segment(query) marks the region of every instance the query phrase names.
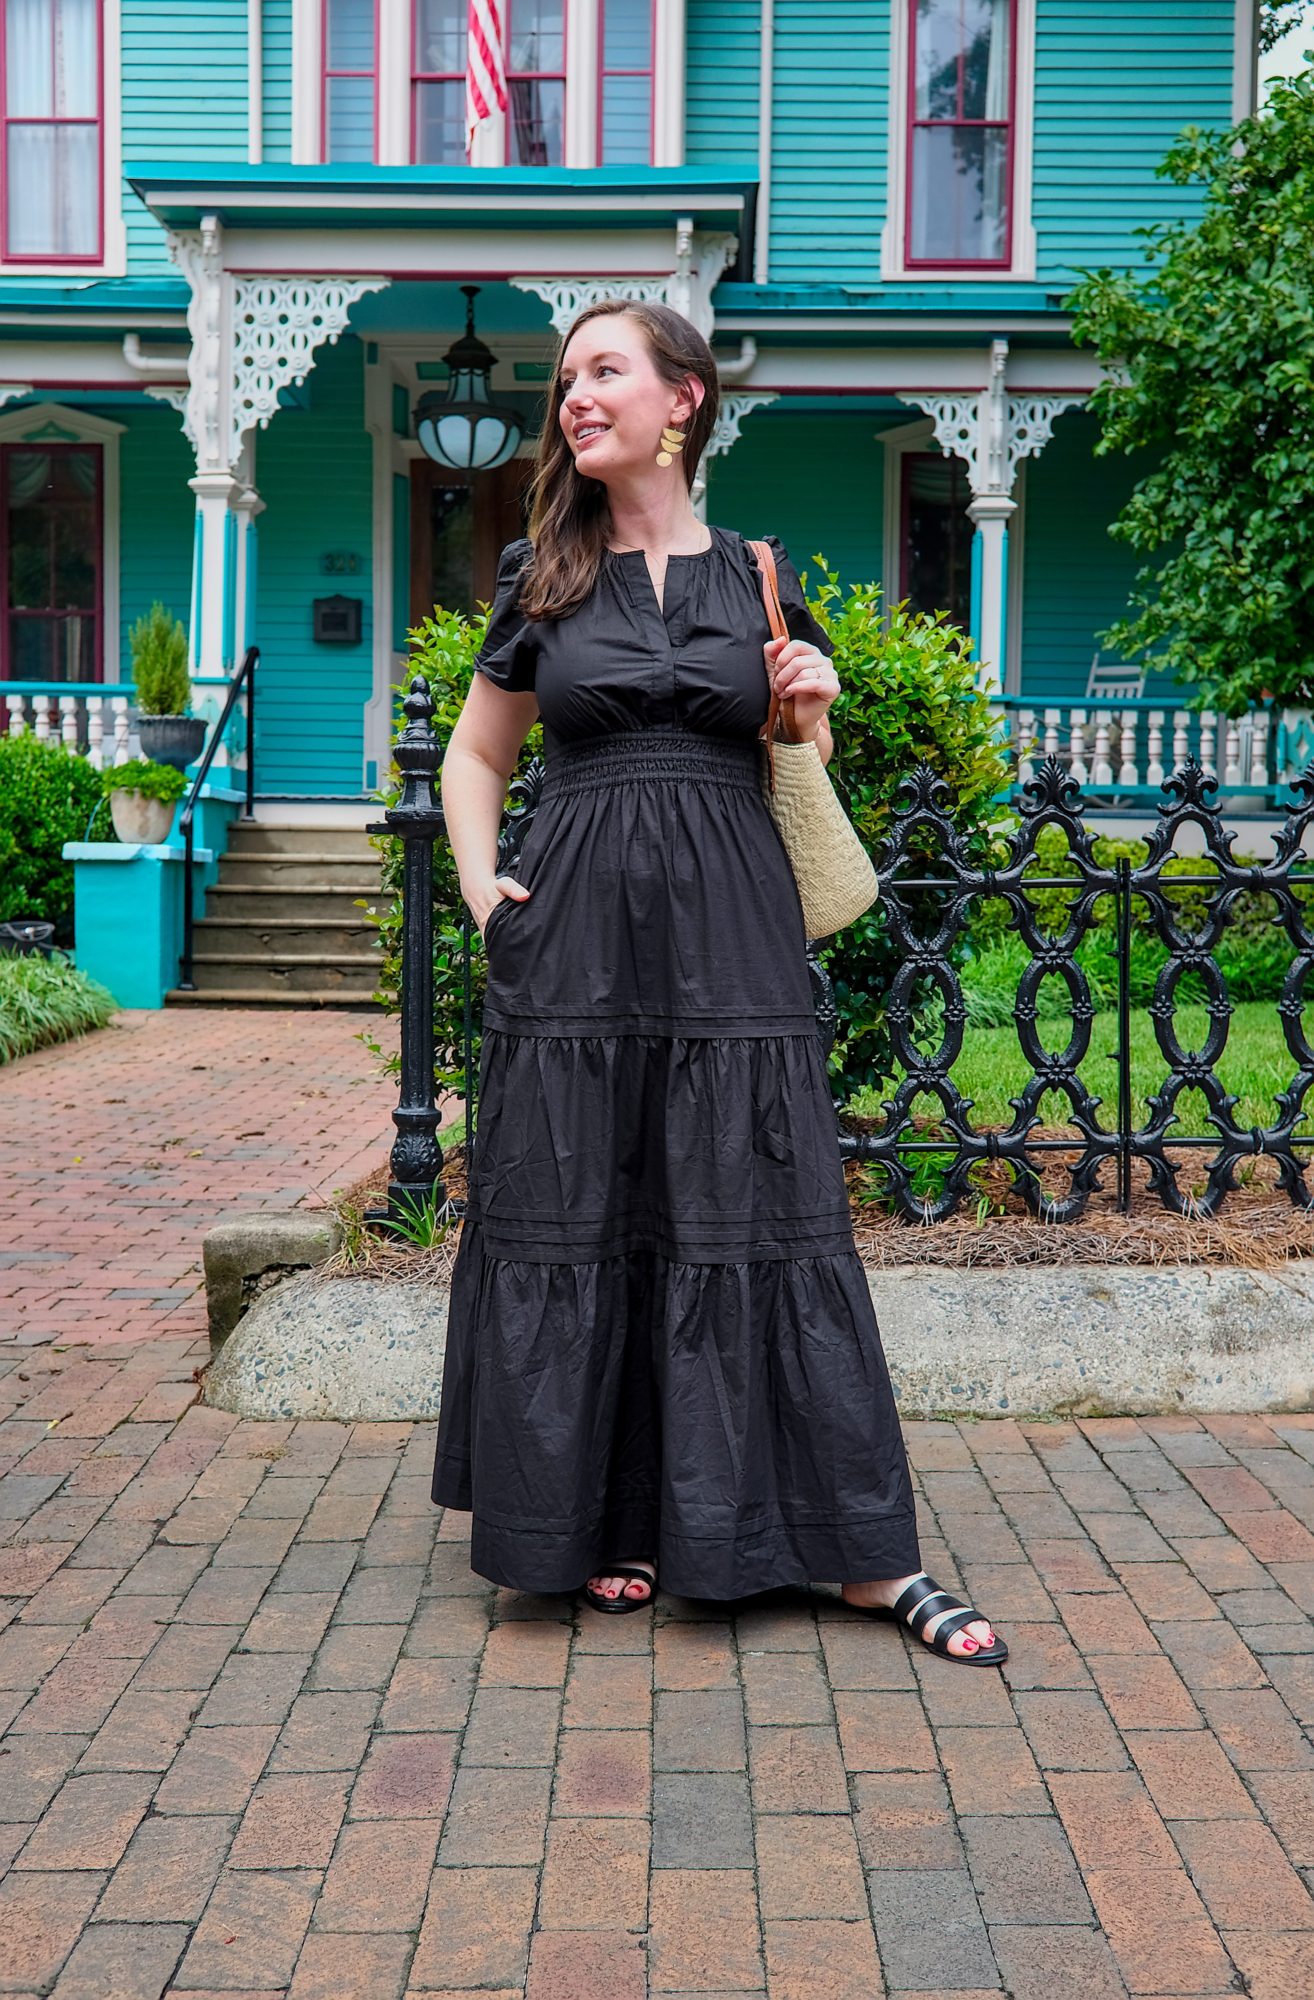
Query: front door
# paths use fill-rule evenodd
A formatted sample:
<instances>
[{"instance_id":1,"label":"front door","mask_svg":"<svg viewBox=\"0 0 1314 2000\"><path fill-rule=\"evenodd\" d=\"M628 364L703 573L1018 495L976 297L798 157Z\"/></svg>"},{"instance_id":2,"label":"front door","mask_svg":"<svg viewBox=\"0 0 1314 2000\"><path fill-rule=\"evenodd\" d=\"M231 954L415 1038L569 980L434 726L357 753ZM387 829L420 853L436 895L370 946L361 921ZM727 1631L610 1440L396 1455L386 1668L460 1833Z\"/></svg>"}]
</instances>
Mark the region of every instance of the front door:
<instances>
[{"instance_id":1,"label":"front door","mask_svg":"<svg viewBox=\"0 0 1314 2000\"><path fill-rule=\"evenodd\" d=\"M521 457L493 470L470 474L446 468L426 458L412 462L411 513L410 622L414 627L438 607L473 617L477 600L491 601L494 594L498 558L504 545L526 533L525 515L534 460Z\"/></svg>"}]
</instances>

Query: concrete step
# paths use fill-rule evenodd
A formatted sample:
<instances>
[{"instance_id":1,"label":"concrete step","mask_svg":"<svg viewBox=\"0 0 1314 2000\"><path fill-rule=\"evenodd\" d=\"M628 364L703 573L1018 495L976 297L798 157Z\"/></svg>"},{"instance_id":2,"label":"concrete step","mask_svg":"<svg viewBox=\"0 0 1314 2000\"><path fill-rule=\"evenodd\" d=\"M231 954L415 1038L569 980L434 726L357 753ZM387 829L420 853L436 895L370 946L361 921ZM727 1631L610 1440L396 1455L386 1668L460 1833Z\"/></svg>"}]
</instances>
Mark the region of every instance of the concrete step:
<instances>
[{"instance_id":1,"label":"concrete step","mask_svg":"<svg viewBox=\"0 0 1314 2000\"><path fill-rule=\"evenodd\" d=\"M356 857L377 868L379 856L364 832L356 828L323 828L315 826L277 826L254 822L236 822L230 830L228 854L246 857L274 856L309 850L338 857Z\"/></svg>"},{"instance_id":2,"label":"concrete step","mask_svg":"<svg viewBox=\"0 0 1314 2000\"><path fill-rule=\"evenodd\" d=\"M274 917L259 921L226 915L204 917L195 927L196 948L211 953L236 953L244 956L257 955L270 959L307 955L331 955L337 958L371 952L378 936L376 928L363 920L356 924L343 917Z\"/></svg>"},{"instance_id":3,"label":"concrete step","mask_svg":"<svg viewBox=\"0 0 1314 2000\"><path fill-rule=\"evenodd\" d=\"M358 896L378 908L382 900L378 882L365 882L343 885L235 885L222 879L206 892L207 921L211 916L252 921L330 919L353 926L363 915L353 907Z\"/></svg>"},{"instance_id":4,"label":"concrete step","mask_svg":"<svg viewBox=\"0 0 1314 2000\"><path fill-rule=\"evenodd\" d=\"M262 991L291 995L314 992L337 992L368 999L377 987L378 961L374 955L356 954L349 958L308 954L270 958L263 955L204 952L198 949L194 954L193 977L199 989L215 987L230 991Z\"/></svg>"},{"instance_id":5,"label":"concrete step","mask_svg":"<svg viewBox=\"0 0 1314 2000\"><path fill-rule=\"evenodd\" d=\"M249 856L229 850L220 864L221 880L233 886L268 886L281 887L304 886L342 887L353 893L362 893L358 885L364 883L377 894L381 870L358 856L325 854L308 847L282 854Z\"/></svg>"},{"instance_id":6,"label":"concrete step","mask_svg":"<svg viewBox=\"0 0 1314 2000\"><path fill-rule=\"evenodd\" d=\"M225 988L217 986L200 986L194 991L171 989L165 996L165 1005L198 1007L217 1006L234 1006L304 1008L334 1008L351 1011L379 1013L378 1006L371 996L338 989L323 989L291 991Z\"/></svg>"}]
</instances>

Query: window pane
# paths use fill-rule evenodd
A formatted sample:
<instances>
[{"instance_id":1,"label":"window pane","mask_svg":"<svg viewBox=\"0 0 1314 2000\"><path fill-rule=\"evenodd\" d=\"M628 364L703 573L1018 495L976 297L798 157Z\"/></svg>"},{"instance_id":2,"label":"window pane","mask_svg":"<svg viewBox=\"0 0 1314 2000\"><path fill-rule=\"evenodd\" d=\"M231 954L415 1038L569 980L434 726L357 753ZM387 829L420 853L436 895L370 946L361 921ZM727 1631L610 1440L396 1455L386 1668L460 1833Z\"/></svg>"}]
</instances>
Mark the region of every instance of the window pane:
<instances>
[{"instance_id":1,"label":"window pane","mask_svg":"<svg viewBox=\"0 0 1314 2000\"><path fill-rule=\"evenodd\" d=\"M1011 0L918 0L916 27L915 82L915 116L919 119L1005 119L1009 113L1009 27Z\"/></svg>"},{"instance_id":2,"label":"window pane","mask_svg":"<svg viewBox=\"0 0 1314 2000\"><path fill-rule=\"evenodd\" d=\"M969 629L972 525L966 511L971 496L963 463L939 454L905 453L903 459L903 495L904 573L900 591L917 611L929 613L944 611L964 630Z\"/></svg>"},{"instance_id":3,"label":"window pane","mask_svg":"<svg viewBox=\"0 0 1314 2000\"><path fill-rule=\"evenodd\" d=\"M11 117L48 117L55 114L55 93L53 61L54 35L54 0L7 0L5 41L7 114Z\"/></svg>"},{"instance_id":4,"label":"window pane","mask_svg":"<svg viewBox=\"0 0 1314 2000\"><path fill-rule=\"evenodd\" d=\"M92 125L29 126L11 124L8 129L8 251L13 256L95 256L99 247L99 161L98 126Z\"/></svg>"},{"instance_id":5,"label":"window pane","mask_svg":"<svg viewBox=\"0 0 1314 2000\"><path fill-rule=\"evenodd\" d=\"M509 154L510 164L532 166L561 166L563 162L564 86L560 80L526 81L508 78L508 87L511 124Z\"/></svg>"},{"instance_id":6,"label":"window pane","mask_svg":"<svg viewBox=\"0 0 1314 2000\"><path fill-rule=\"evenodd\" d=\"M651 159L651 79L647 76L611 76L603 78L601 153L602 164L649 164Z\"/></svg>"},{"instance_id":7,"label":"window pane","mask_svg":"<svg viewBox=\"0 0 1314 2000\"><path fill-rule=\"evenodd\" d=\"M415 15L416 35L414 66L417 74L455 74L464 72L466 63L466 26L468 7L465 0L417 0Z\"/></svg>"},{"instance_id":8,"label":"window pane","mask_svg":"<svg viewBox=\"0 0 1314 2000\"><path fill-rule=\"evenodd\" d=\"M511 0L508 69L512 71L532 71L561 72L564 67L563 0Z\"/></svg>"},{"instance_id":9,"label":"window pane","mask_svg":"<svg viewBox=\"0 0 1314 2000\"><path fill-rule=\"evenodd\" d=\"M329 70L373 70L374 64L375 0L327 0L326 19L326 48L325 67Z\"/></svg>"},{"instance_id":10,"label":"window pane","mask_svg":"<svg viewBox=\"0 0 1314 2000\"><path fill-rule=\"evenodd\" d=\"M465 86L462 80L436 83L421 83L416 86L416 114L415 159L421 164L463 164L467 159L464 122L465 108Z\"/></svg>"},{"instance_id":11,"label":"window pane","mask_svg":"<svg viewBox=\"0 0 1314 2000\"><path fill-rule=\"evenodd\" d=\"M603 0L603 69L647 69L651 64L651 31L652 13L651 0Z\"/></svg>"},{"instance_id":12,"label":"window pane","mask_svg":"<svg viewBox=\"0 0 1314 2000\"><path fill-rule=\"evenodd\" d=\"M55 20L55 115L78 118L95 118L98 114L99 75L98 18L100 0L59 0Z\"/></svg>"},{"instance_id":13,"label":"window pane","mask_svg":"<svg viewBox=\"0 0 1314 2000\"><path fill-rule=\"evenodd\" d=\"M1008 135L1005 127L916 127L913 134L911 222L909 254L914 261L951 262L999 262L1006 256Z\"/></svg>"},{"instance_id":14,"label":"window pane","mask_svg":"<svg viewBox=\"0 0 1314 2000\"><path fill-rule=\"evenodd\" d=\"M372 162L374 158L374 82L372 77L330 77L326 86L326 108L327 122L325 157L328 162Z\"/></svg>"}]
</instances>

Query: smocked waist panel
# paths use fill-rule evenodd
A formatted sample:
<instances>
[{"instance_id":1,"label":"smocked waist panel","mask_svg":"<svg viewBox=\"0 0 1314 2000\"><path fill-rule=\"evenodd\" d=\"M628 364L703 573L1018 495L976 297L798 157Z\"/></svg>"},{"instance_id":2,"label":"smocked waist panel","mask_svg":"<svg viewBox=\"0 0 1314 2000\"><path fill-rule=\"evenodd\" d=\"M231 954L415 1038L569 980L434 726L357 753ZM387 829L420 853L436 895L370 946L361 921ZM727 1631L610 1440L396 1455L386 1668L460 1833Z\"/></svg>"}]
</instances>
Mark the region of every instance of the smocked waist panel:
<instances>
[{"instance_id":1,"label":"smocked waist panel","mask_svg":"<svg viewBox=\"0 0 1314 2000\"><path fill-rule=\"evenodd\" d=\"M545 799L603 786L650 782L716 785L761 794L762 750L757 739L712 736L690 730L652 728L614 732L557 746L547 758L541 796Z\"/></svg>"}]
</instances>

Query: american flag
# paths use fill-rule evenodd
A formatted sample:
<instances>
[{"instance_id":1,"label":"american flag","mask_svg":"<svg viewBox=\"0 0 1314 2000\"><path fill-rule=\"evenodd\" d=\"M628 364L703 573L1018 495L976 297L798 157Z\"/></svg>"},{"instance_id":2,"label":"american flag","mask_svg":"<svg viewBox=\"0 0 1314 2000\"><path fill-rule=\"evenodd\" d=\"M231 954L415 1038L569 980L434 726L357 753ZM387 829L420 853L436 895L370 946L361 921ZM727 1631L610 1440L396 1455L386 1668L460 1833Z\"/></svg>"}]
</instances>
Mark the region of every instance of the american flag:
<instances>
[{"instance_id":1,"label":"american flag","mask_svg":"<svg viewBox=\"0 0 1314 2000\"><path fill-rule=\"evenodd\" d=\"M498 0L469 0L468 17L466 84L467 153L479 123L491 115L494 103L502 111L506 110L507 100L501 7Z\"/></svg>"}]
</instances>

